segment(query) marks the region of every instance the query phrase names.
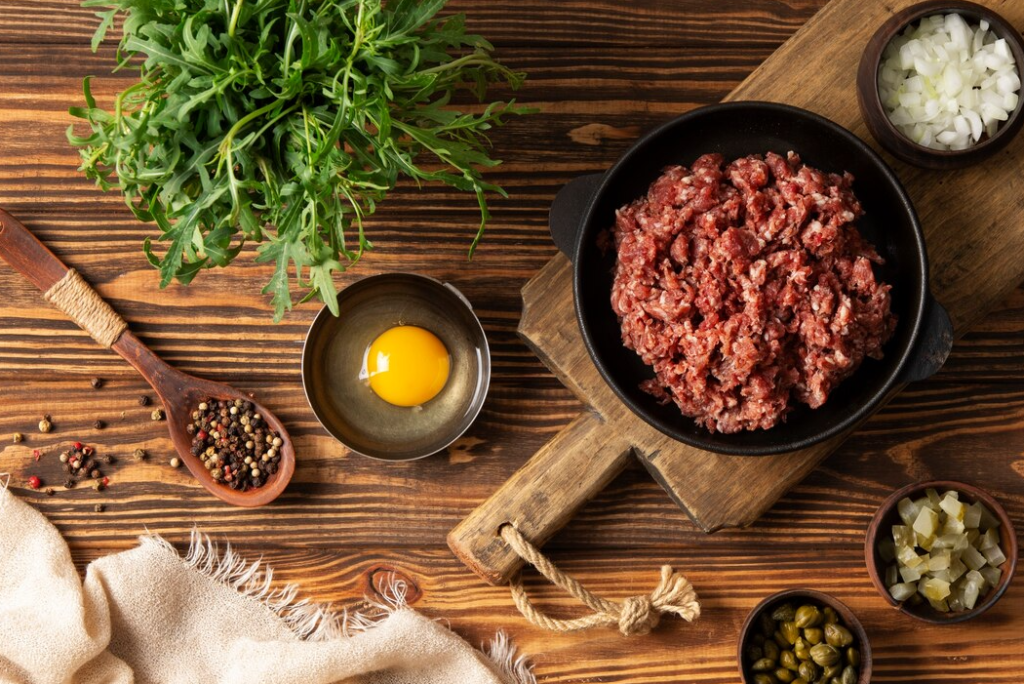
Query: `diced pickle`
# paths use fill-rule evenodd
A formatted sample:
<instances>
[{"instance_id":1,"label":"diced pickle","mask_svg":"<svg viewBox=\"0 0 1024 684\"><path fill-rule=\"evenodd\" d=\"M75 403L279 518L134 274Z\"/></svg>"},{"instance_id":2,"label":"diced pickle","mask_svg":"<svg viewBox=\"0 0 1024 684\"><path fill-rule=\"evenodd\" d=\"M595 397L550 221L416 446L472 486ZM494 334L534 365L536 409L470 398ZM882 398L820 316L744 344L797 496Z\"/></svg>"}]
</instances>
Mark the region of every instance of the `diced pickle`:
<instances>
[{"instance_id":1,"label":"diced pickle","mask_svg":"<svg viewBox=\"0 0 1024 684\"><path fill-rule=\"evenodd\" d=\"M899 549L897 560L903 565L910 568L915 568L922 564L923 560L914 550L912 547L903 547Z\"/></svg>"},{"instance_id":2,"label":"diced pickle","mask_svg":"<svg viewBox=\"0 0 1024 684\"><path fill-rule=\"evenodd\" d=\"M1000 546L998 544L981 551L990 565L997 567L1001 565L1006 561L1006 557L1003 552Z\"/></svg>"},{"instance_id":3,"label":"diced pickle","mask_svg":"<svg viewBox=\"0 0 1024 684\"><path fill-rule=\"evenodd\" d=\"M947 492L940 503L940 508L952 519L959 521L963 521L965 516L966 506L953 496L956 492Z\"/></svg>"},{"instance_id":4,"label":"diced pickle","mask_svg":"<svg viewBox=\"0 0 1024 684\"><path fill-rule=\"evenodd\" d=\"M965 533L966 529L964 523L960 520L950 517L946 517L940 528L939 534L944 535L960 535Z\"/></svg>"},{"instance_id":5,"label":"diced pickle","mask_svg":"<svg viewBox=\"0 0 1024 684\"><path fill-rule=\"evenodd\" d=\"M929 600L929 604L933 607L932 608L940 612L949 612L950 610L947 600L943 599L944 600L938 601Z\"/></svg>"},{"instance_id":6,"label":"diced pickle","mask_svg":"<svg viewBox=\"0 0 1024 684\"><path fill-rule=\"evenodd\" d=\"M911 526L901 525L894 525L892 528L892 537L897 549L904 547L913 547L916 543L916 536Z\"/></svg>"},{"instance_id":7,"label":"diced pickle","mask_svg":"<svg viewBox=\"0 0 1024 684\"><path fill-rule=\"evenodd\" d=\"M938 510L941 500L941 498L938 493L934 488L929 488L925 491L929 506L933 507L933 510Z\"/></svg>"},{"instance_id":8,"label":"diced pickle","mask_svg":"<svg viewBox=\"0 0 1024 684\"><path fill-rule=\"evenodd\" d=\"M967 572L968 569L964 563L958 558L954 558L948 571L950 577L950 581L956 581Z\"/></svg>"},{"instance_id":9,"label":"diced pickle","mask_svg":"<svg viewBox=\"0 0 1024 684\"><path fill-rule=\"evenodd\" d=\"M987 562L987 560L983 554L973 547L969 547L962 555L962 559L966 566L972 570L980 570Z\"/></svg>"},{"instance_id":10,"label":"diced pickle","mask_svg":"<svg viewBox=\"0 0 1024 684\"><path fill-rule=\"evenodd\" d=\"M985 579L988 586L994 587L999 584L1002 573L1002 569L989 566L985 566L979 570L979 571Z\"/></svg>"},{"instance_id":11,"label":"diced pickle","mask_svg":"<svg viewBox=\"0 0 1024 684\"><path fill-rule=\"evenodd\" d=\"M891 565L886 569L885 580L885 585L890 586L896 583L899 579L899 569L898 565Z\"/></svg>"},{"instance_id":12,"label":"diced pickle","mask_svg":"<svg viewBox=\"0 0 1024 684\"><path fill-rule=\"evenodd\" d=\"M939 517L938 513L930 508L927 507L921 510L912 527L915 532L924 537L928 537L934 535L939 528Z\"/></svg>"},{"instance_id":13,"label":"diced pickle","mask_svg":"<svg viewBox=\"0 0 1024 684\"><path fill-rule=\"evenodd\" d=\"M909 498L903 498L898 502L897 507L900 518L902 519L905 525L909 526L913 524L919 512L919 508L915 502ZM978 513L980 519L980 510Z\"/></svg>"},{"instance_id":14,"label":"diced pickle","mask_svg":"<svg viewBox=\"0 0 1024 684\"><path fill-rule=\"evenodd\" d=\"M898 583L889 588L890 593L895 600L902 601L909 599L917 593L917 585L912 582L907 583Z\"/></svg>"},{"instance_id":15,"label":"diced pickle","mask_svg":"<svg viewBox=\"0 0 1024 684\"><path fill-rule=\"evenodd\" d=\"M993 528L986 531L984 535L980 538L977 548L983 552L988 549L998 545L1000 541L999 532L994 528Z\"/></svg>"},{"instance_id":16,"label":"diced pickle","mask_svg":"<svg viewBox=\"0 0 1024 684\"><path fill-rule=\"evenodd\" d=\"M920 565L916 568L900 567L899 573L903 582L916 582L921 578L922 574L920 571ZM894 582L887 585L890 586L896 582Z\"/></svg>"},{"instance_id":17,"label":"diced pickle","mask_svg":"<svg viewBox=\"0 0 1024 684\"><path fill-rule=\"evenodd\" d=\"M919 592L927 599L931 601L941 601L950 595L950 583L943 580L935 578L929 578L921 581L918 586Z\"/></svg>"},{"instance_id":18,"label":"diced pickle","mask_svg":"<svg viewBox=\"0 0 1024 684\"><path fill-rule=\"evenodd\" d=\"M979 502L970 505L965 512L963 522L968 529L980 527L982 516L982 511L983 505Z\"/></svg>"},{"instance_id":19,"label":"diced pickle","mask_svg":"<svg viewBox=\"0 0 1024 684\"><path fill-rule=\"evenodd\" d=\"M943 550L932 553L927 563L926 572L933 572L941 570L946 570L950 567L951 561L951 557L948 550Z\"/></svg>"}]
</instances>

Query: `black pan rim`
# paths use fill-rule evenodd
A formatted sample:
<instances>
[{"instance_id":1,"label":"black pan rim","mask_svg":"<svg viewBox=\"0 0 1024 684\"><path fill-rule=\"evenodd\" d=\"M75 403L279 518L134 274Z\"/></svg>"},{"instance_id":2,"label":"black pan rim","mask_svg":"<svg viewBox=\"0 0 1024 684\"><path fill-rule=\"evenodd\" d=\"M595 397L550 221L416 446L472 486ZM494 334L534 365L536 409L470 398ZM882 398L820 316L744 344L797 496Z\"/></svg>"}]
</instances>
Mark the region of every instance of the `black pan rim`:
<instances>
[{"instance_id":1,"label":"black pan rim","mask_svg":"<svg viewBox=\"0 0 1024 684\"><path fill-rule=\"evenodd\" d=\"M890 392L908 366L920 339L929 298L929 267L923 231L915 208L903 185L885 160L863 140L844 127L814 112L790 105L760 101L738 101L698 107L658 126L640 137L604 174L581 217L575 244L576 261L573 265L573 283L575 314L588 354L606 383L632 412L653 427L672 439L703 450L726 455L747 456L767 456L804 449L848 431L868 417ZM593 340L594 334L580 304L585 275L578 261L585 241L592 232L588 229L596 205L611 184L617 172L631 161L646 145L676 128L696 119L735 109L772 112L798 118L828 129L854 146L879 168L887 182L893 187L910 221L916 248L919 271L924 279L919 296L911 305L913 329L897 363L879 390L868 400L852 409L844 419L812 435L780 444L751 445L722 443L730 435L708 433L708 439L684 432L652 415L645 407L631 398L620 386L595 347Z\"/></svg>"}]
</instances>

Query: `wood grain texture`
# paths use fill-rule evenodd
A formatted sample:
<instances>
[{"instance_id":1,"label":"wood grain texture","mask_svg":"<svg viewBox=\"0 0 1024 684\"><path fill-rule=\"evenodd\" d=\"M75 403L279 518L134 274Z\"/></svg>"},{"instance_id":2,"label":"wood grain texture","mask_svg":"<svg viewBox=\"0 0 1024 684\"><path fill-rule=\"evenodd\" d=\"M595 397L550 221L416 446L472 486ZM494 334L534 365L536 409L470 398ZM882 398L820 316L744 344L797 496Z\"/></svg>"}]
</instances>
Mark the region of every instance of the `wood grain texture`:
<instances>
[{"instance_id":1,"label":"wood grain texture","mask_svg":"<svg viewBox=\"0 0 1024 684\"><path fill-rule=\"evenodd\" d=\"M519 332L549 368L622 439L627 440L643 464L700 528L709 531L750 524L854 431L791 453L755 458L734 457L703 451L665 436L637 416L615 395L592 363L574 319L572 264L559 254L523 289L524 309ZM1024 140L1019 140L983 166L928 177L904 165L897 170L914 199L932 254L950 255L931 264L932 293L947 309L959 332L999 304L1024 278L1024 260L1006 256L1024 254L1024 204L1017 202L1017 185L1024 169ZM874 28L891 16L892 8L880 1L835 0L777 51L724 100L776 100L815 111L848 128L865 128L857 106L855 54L831 37L837 28L859 23ZM602 479L598 469L620 467L615 460L594 459L593 469L584 473L575 468L534 467L533 461L516 475L514 489L525 508L514 506L512 513L536 530L535 545L554 535L553 526L566 523L567 513L558 510L559 505L574 511L580 504L575 496L548 497L547 492L593 493L592 485ZM510 506L506 486L478 509L449 536L452 547L480 575L493 583L505 583L523 562L494 542L494 525ZM832 90L848 94L823 105L815 89L793 74L809 68L821 84L840 84ZM589 434L576 446L562 434L555 438L560 448L571 453L592 448ZM523 490L532 487L526 471L545 476L536 503ZM997 183L1011 194L993 196L993 179L1006 179ZM536 458L548 463L551 450L548 446ZM553 218L552 225L570 220Z\"/></svg>"},{"instance_id":2,"label":"wood grain texture","mask_svg":"<svg viewBox=\"0 0 1024 684\"><path fill-rule=\"evenodd\" d=\"M351 455L325 435L305 403L299 381L300 342L317 306L303 304L282 325L272 326L267 301L252 295L270 275L266 267L243 261L228 271L203 273L193 287L161 290L140 249L153 228L136 223L117 195L101 193L75 171L77 156L65 143L66 107L81 102L80 78L92 73L102 103L127 84L127 73L111 78L112 49L92 56L88 42L96 20L73 0L1 0L0 16L0 204L24 221L67 263L78 268L122 312L145 343L179 368L254 392L286 423L297 446L294 482L277 502L260 510L240 510L213 499L185 472L167 466L174 446L137 400L148 388L134 372L42 303L31 284L0 266L0 471L10 471L15 492L43 511L69 540L77 565L132 545L146 530L164 535L182 549L194 524L276 566L276 582L298 581L312 598L359 608L373 569L389 564L413 579L423 593L416 605L431 617L444 618L474 645L504 628L534 658L541 683L734 684L736 634L745 615L764 595L789 587L808 586L832 593L851 606L864 623L875 651L875 681L895 683L1020 683L1024 594L1019 577L999 604L978 623L942 629L922 628L891 611L870 585L860 544L872 513L891 491L919 479L957 479L980 485L999 499L1020 529L1024 519L1024 289L1015 290L1000 310L975 323L939 376L905 391L749 528L705 536L637 463L632 464L545 546L556 562L600 594L619 598L651 588L661 562L671 562L693 580L704 603L704 616L691 626L667 619L653 635L630 641L612 631L557 636L532 628L516 614L505 588L488 586L462 565L445 546L445 534L581 412L581 404L517 337L521 288L557 252L546 234L547 209L558 187L579 174L606 169L638 134L667 118L724 96L822 6L825 0L666 0L491 3L457 0L451 6L469 13L469 27L497 41L504 60L531 73L520 98L545 110L494 133L495 153L507 162L493 174L512 196L494 203L494 220L474 262L463 259L474 224L474 201L433 188L402 187L384 203L369 230L379 249L342 281L386 270L413 270L452 281L469 297L482 317L494 354L494 383L483 413L469 433L447 452L421 462L385 465ZM30 473L60 484L56 452L77 438L117 457L108 491L80 488L50 497L22 487ZM574 602L530 575L528 591L557 616L578 615ZM51 413L57 430L42 436L34 427L43 413ZM100 391L89 387L91 375L108 380ZM150 452L146 461L132 460L136 447ZM109 423L101 432L90 427L98 417ZM14 431L25 433L25 443L11 444Z\"/></svg>"}]
</instances>

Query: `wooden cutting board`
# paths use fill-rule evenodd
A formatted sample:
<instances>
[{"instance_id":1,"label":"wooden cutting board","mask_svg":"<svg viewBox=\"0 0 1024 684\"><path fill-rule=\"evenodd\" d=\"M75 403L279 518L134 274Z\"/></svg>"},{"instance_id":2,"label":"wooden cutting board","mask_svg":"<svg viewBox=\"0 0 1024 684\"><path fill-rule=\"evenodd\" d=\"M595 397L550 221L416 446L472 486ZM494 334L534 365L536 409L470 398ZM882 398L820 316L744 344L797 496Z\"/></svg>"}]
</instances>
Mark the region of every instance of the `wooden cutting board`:
<instances>
[{"instance_id":1,"label":"wooden cutting board","mask_svg":"<svg viewBox=\"0 0 1024 684\"><path fill-rule=\"evenodd\" d=\"M845 435L801 451L766 457L736 457L705 452L669 439L634 415L606 385L586 352L574 314L571 263L559 254L523 290L524 309L518 332L545 363L589 408L544 447L494 495L449 534L449 545L459 558L491 584L505 583L522 563L496 534L501 526L511 522L535 544L542 545L569 520L582 505L620 473L634 453L679 506L706 532L751 524L850 435ZM947 309L958 336L1002 301L1024 278L1024 138L1022 134L1004 152L974 168L949 173L912 168L883 153L906 187L917 208L926 236L931 267L931 291ZM891 15L913 4L914 0L833 0L725 99L784 102L811 110L843 125L878 149L861 119L856 97L856 71L863 49L873 32ZM1024 26L1024 3L1019 0L983 0L1016 27Z\"/></svg>"}]
</instances>

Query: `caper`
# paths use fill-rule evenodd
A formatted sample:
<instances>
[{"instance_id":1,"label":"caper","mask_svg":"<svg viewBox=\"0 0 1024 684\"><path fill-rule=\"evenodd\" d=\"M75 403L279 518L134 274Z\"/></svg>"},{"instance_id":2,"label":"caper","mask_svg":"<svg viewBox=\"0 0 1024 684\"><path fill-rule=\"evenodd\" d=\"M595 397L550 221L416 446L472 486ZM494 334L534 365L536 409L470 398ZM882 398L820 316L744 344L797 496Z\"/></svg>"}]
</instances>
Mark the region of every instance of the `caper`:
<instances>
[{"instance_id":1,"label":"caper","mask_svg":"<svg viewBox=\"0 0 1024 684\"><path fill-rule=\"evenodd\" d=\"M791 621L795 620L795 609L791 604L787 603L776 608L771 615L772 619L780 622Z\"/></svg>"},{"instance_id":2,"label":"caper","mask_svg":"<svg viewBox=\"0 0 1024 684\"><path fill-rule=\"evenodd\" d=\"M759 618L760 628L762 634L766 637L771 637L777 628L776 622L766 613L762 613Z\"/></svg>"},{"instance_id":3,"label":"caper","mask_svg":"<svg viewBox=\"0 0 1024 684\"><path fill-rule=\"evenodd\" d=\"M769 658L774 661L778 661L781 650L778 644L774 641L766 641L763 646L763 657Z\"/></svg>"},{"instance_id":4,"label":"caper","mask_svg":"<svg viewBox=\"0 0 1024 684\"><path fill-rule=\"evenodd\" d=\"M816 607L812 605L804 605L797 609L794 621L799 628L815 627L821 624L823 619L821 611Z\"/></svg>"},{"instance_id":5,"label":"caper","mask_svg":"<svg viewBox=\"0 0 1024 684\"><path fill-rule=\"evenodd\" d=\"M803 636L806 641L812 645L816 645L822 641L824 637L824 631L820 628L808 628L803 631Z\"/></svg>"},{"instance_id":6,"label":"caper","mask_svg":"<svg viewBox=\"0 0 1024 684\"><path fill-rule=\"evenodd\" d=\"M801 636L793 646L794 653L799 660L804 661L810 660L810 645Z\"/></svg>"},{"instance_id":7,"label":"caper","mask_svg":"<svg viewBox=\"0 0 1024 684\"><path fill-rule=\"evenodd\" d=\"M774 640L780 647L784 649L790 647L791 644L782 633L780 630L776 630L773 635Z\"/></svg>"},{"instance_id":8,"label":"caper","mask_svg":"<svg viewBox=\"0 0 1024 684\"><path fill-rule=\"evenodd\" d=\"M794 680L791 684L810 684L808 681L802 678L798 678Z\"/></svg>"},{"instance_id":9,"label":"caper","mask_svg":"<svg viewBox=\"0 0 1024 684\"><path fill-rule=\"evenodd\" d=\"M854 639L852 634L848 629L837 623L827 623L824 629L825 639L828 644L835 647L843 647L851 645Z\"/></svg>"},{"instance_id":10,"label":"caper","mask_svg":"<svg viewBox=\"0 0 1024 684\"><path fill-rule=\"evenodd\" d=\"M768 672L776 669L776 661L767 658L763 658L754 662L750 669L755 672Z\"/></svg>"},{"instance_id":11,"label":"caper","mask_svg":"<svg viewBox=\"0 0 1024 684\"><path fill-rule=\"evenodd\" d=\"M752 645L748 646L745 652L746 657L750 662L754 662L759 660L764 657L764 653L762 648L758 646Z\"/></svg>"},{"instance_id":12,"label":"caper","mask_svg":"<svg viewBox=\"0 0 1024 684\"><path fill-rule=\"evenodd\" d=\"M843 671L838 681L838 684L857 684L858 680L858 672L853 666L847 666Z\"/></svg>"},{"instance_id":13,"label":"caper","mask_svg":"<svg viewBox=\"0 0 1024 684\"><path fill-rule=\"evenodd\" d=\"M778 668L774 673L775 677L781 682L785 684L791 683L797 676L791 671L785 668Z\"/></svg>"},{"instance_id":14,"label":"caper","mask_svg":"<svg viewBox=\"0 0 1024 684\"><path fill-rule=\"evenodd\" d=\"M755 675L754 680L754 684L779 684L777 679L771 674L760 673Z\"/></svg>"},{"instance_id":15,"label":"caper","mask_svg":"<svg viewBox=\"0 0 1024 684\"><path fill-rule=\"evenodd\" d=\"M851 647L846 650L846 659L848 664L856 668L860 666L861 662L861 655L859 650L855 647Z\"/></svg>"},{"instance_id":16,"label":"caper","mask_svg":"<svg viewBox=\"0 0 1024 684\"><path fill-rule=\"evenodd\" d=\"M762 646L765 642L765 636L759 633L755 633L751 638L752 643L756 646Z\"/></svg>"},{"instance_id":17,"label":"caper","mask_svg":"<svg viewBox=\"0 0 1024 684\"><path fill-rule=\"evenodd\" d=\"M837 623L839 619L838 615L834 608L830 606L826 606L823 610L824 622L827 624L833 623Z\"/></svg>"},{"instance_id":18,"label":"caper","mask_svg":"<svg viewBox=\"0 0 1024 684\"><path fill-rule=\"evenodd\" d=\"M818 669L812 662L806 661L799 664L798 673L800 677L810 682L816 681L818 676Z\"/></svg>"},{"instance_id":19,"label":"caper","mask_svg":"<svg viewBox=\"0 0 1024 684\"><path fill-rule=\"evenodd\" d=\"M798 670L799 662L793 651L785 650L781 652L779 663L784 667L795 672Z\"/></svg>"},{"instance_id":20,"label":"caper","mask_svg":"<svg viewBox=\"0 0 1024 684\"><path fill-rule=\"evenodd\" d=\"M791 622L783 622L780 627L780 631L790 645L795 644L796 640L800 637L800 629L795 622L789 621Z\"/></svg>"},{"instance_id":21,"label":"caper","mask_svg":"<svg viewBox=\"0 0 1024 684\"><path fill-rule=\"evenodd\" d=\"M825 667L838 663L840 656L838 651L830 645L822 643L811 647L810 652L811 658L815 664Z\"/></svg>"},{"instance_id":22,"label":"caper","mask_svg":"<svg viewBox=\"0 0 1024 684\"><path fill-rule=\"evenodd\" d=\"M831 679L838 678L841 674L843 666L840 662L830 666L825 666L822 679Z\"/></svg>"}]
</instances>

